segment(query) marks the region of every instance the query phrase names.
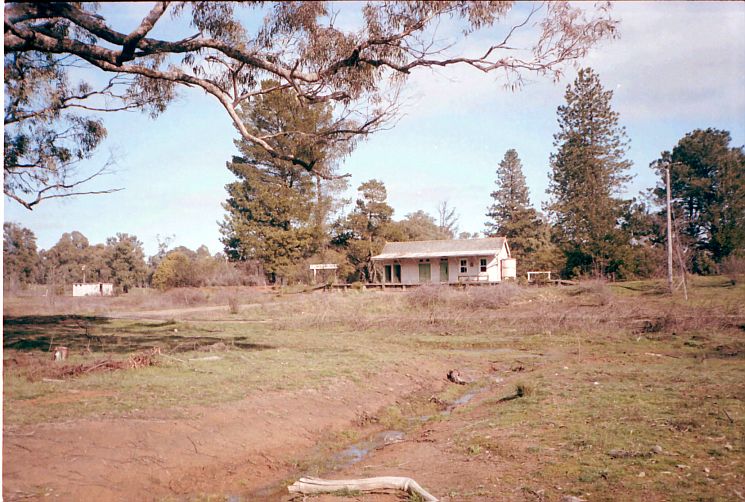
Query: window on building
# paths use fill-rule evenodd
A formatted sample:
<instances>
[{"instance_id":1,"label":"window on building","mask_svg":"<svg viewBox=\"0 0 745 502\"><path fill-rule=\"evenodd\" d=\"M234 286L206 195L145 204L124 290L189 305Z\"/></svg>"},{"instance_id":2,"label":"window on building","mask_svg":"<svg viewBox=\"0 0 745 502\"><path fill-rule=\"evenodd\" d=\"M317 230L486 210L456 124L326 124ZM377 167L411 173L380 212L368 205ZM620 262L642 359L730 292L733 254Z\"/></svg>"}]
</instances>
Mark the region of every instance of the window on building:
<instances>
[{"instance_id":1,"label":"window on building","mask_svg":"<svg viewBox=\"0 0 745 502\"><path fill-rule=\"evenodd\" d=\"M460 273L467 273L468 271L468 267L467 260L465 259L461 259L460 262Z\"/></svg>"},{"instance_id":2,"label":"window on building","mask_svg":"<svg viewBox=\"0 0 745 502\"><path fill-rule=\"evenodd\" d=\"M487 259L485 258L481 258L480 261L480 272L486 272L487 270Z\"/></svg>"}]
</instances>

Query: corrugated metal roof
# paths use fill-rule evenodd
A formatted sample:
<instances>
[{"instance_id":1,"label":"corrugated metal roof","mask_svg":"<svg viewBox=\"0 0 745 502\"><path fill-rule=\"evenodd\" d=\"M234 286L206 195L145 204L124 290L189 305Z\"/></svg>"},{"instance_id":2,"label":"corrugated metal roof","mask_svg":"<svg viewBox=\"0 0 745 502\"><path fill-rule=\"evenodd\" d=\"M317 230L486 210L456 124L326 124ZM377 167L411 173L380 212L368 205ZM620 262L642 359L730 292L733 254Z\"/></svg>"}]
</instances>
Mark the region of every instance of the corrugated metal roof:
<instances>
[{"instance_id":1,"label":"corrugated metal roof","mask_svg":"<svg viewBox=\"0 0 745 502\"><path fill-rule=\"evenodd\" d=\"M495 255L500 252L506 240L503 236L494 238L474 239L395 242L386 243L380 254L371 258L375 260L401 259L408 258L428 258L437 257Z\"/></svg>"}]
</instances>

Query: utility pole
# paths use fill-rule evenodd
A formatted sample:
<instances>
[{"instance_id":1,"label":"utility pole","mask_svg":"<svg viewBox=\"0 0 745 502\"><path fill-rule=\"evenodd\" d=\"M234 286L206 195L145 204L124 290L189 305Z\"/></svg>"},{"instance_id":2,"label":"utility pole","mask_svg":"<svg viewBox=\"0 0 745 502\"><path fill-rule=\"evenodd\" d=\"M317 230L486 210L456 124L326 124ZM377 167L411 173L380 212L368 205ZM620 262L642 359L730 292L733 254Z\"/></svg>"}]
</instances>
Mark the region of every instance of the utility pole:
<instances>
[{"instance_id":1,"label":"utility pole","mask_svg":"<svg viewBox=\"0 0 745 502\"><path fill-rule=\"evenodd\" d=\"M667 223L667 253L668 275L668 288L671 294L673 293L673 258L672 235L671 199L670 172L670 166L668 163L665 168L666 174L666 207L667 217L666 215Z\"/></svg>"}]
</instances>

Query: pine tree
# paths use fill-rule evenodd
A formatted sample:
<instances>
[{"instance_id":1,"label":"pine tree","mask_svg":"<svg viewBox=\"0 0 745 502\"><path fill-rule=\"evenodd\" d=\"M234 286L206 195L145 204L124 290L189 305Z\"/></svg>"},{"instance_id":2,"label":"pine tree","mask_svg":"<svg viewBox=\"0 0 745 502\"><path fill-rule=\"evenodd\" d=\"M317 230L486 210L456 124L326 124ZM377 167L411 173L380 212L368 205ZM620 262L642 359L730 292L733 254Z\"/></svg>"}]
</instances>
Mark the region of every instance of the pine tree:
<instances>
[{"instance_id":1,"label":"pine tree","mask_svg":"<svg viewBox=\"0 0 745 502\"><path fill-rule=\"evenodd\" d=\"M319 139L317 133L330 126L333 121L332 110L328 104L315 105L303 104L288 92L259 95L250 106L243 106L239 112L246 128L253 134L264 137L276 150L289 152L315 166L313 173L290 162L273 157L266 149L244 140L235 142L242 155L234 157L226 166L239 180L226 186L229 196L224 207L228 212L221 226L226 254L233 260L259 260L273 280L287 276L290 270L298 261L311 255L325 242L325 225L332 207L333 194L346 186L337 180L328 182L313 174L318 173L332 179L335 160L348 151L349 143L332 143L325 138ZM276 82L266 81L263 86L270 89L276 86Z\"/></svg>"},{"instance_id":2,"label":"pine tree","mask_svg":"<svg viewBox=\"0 0 745 502\"><path fill-rule=\"evenodd\" d=\"M485 235L489 237L498 236L506 236L513 257L517 258L517 264L521 273L530 270L551 270L556 266L555 249L550 240L550 234L548 225L534 208L530 206L529 193L519 156L514 149L509 149L496 170L496 188L491 194L493 201L486 215L490 220L486 222Z\"/></svg>"},{"instance_id":3,"label":"pine tree","mask_svg":"<svg viewBox=\"0 0 745 502\"><path fill-rule=\"evenodd\" d=\"M567 260L565 271L568 275L586 274L603 275L623 271L622 248L629 246L628 239L620 227L619 220L627 203L619 198L618 194L630 178L625 174L632 164L624 158L628 143L624 129L618 125L619 114L611 109L612 91L604 89L597 74L590 68L580 70L573 84L567 87L565 94L566 104L557 108L559 132L554 135L554 145L559 150L551 156L552 171L547 192L552 198L547 206L555 226L555 237Z\"/></svg>"},{"instance_id":4,"label":"pine tree","mask_svg":"<svg viewBox=\"0 0 745 502\"><path fill-rule=\"evenodd\" d=\"M398 234L396 226L392 223L393 209L387 202L387 191L383 181L372 179L361 184L358 188L359 197L356 201L354 209L343 219L336 223L336 235L333 240L334 244L346 251L348 261L355 267L353 279L374 282L377 277L377 271L371 258L382 250L385 242L391 234Z\"/></svg>"},{"instance_id":5,"label":"pine tree","mask_svg":"<svg viewBox=\"0 0 745 502\"><path fill-rule=\"evenodd\" d=\"M510 149L505 154L496 171L496 190L491 193L493 203L488 209L486 216L491 219L486 224L485 234L489 236L506 236L510 238L518 237L517 229L533 221L536 216L536 211L530 207L529 194L522 168L522 164L515 149Z\"/></svg>"},{"instance_id":6,"label":"pine tree","mask_svg":"<svg viewBox=\"0 0 745 502\"><path fill-rule=\"evenodd\" d=\"M730 147L731 136L728 131L709 128L705 130L697 129L685 135L670 152L663 152L660 159L652 163L662 180L653 191L659 203L665 200L665 168L670 167L671 188L675 218L682 226L682 236L694 248L693 259L694 271L698 273L716 272L717 264L729 255L745 252L745 149L741 147Z\"/></svg>"}]
</instances>

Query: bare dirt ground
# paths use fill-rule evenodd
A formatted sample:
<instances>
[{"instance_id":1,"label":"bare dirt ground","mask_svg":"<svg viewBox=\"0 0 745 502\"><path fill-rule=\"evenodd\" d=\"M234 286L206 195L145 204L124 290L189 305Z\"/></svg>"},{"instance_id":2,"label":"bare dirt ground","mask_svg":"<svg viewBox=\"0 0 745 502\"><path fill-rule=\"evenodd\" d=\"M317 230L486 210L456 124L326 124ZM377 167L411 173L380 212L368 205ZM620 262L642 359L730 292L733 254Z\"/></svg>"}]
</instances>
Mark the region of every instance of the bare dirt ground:
<instances>
[{"instance_id":1,"label":"bare dirt ground","mask_svg":"<svg viewBox=\"0 0 745 502\"><path fill-rule=\"evenodd\" d=\"M358 418L411 393L434 392L447 384L443 377L448 367L440 361L417 366L416 373L386 370L367 383L363 392L355 383L342 382L320 391L271 392L247 396L244 400L215 408L190 408L184 413L139 414L126 418L85 420L6 429L3 460L5 500L23 500L50 497L60 500L137 500L186 499L198 493L257 494L247 499L285 496L282 481L292 474L294 466L325 433L351 425Z\"/></svg>"}]
</instances>

